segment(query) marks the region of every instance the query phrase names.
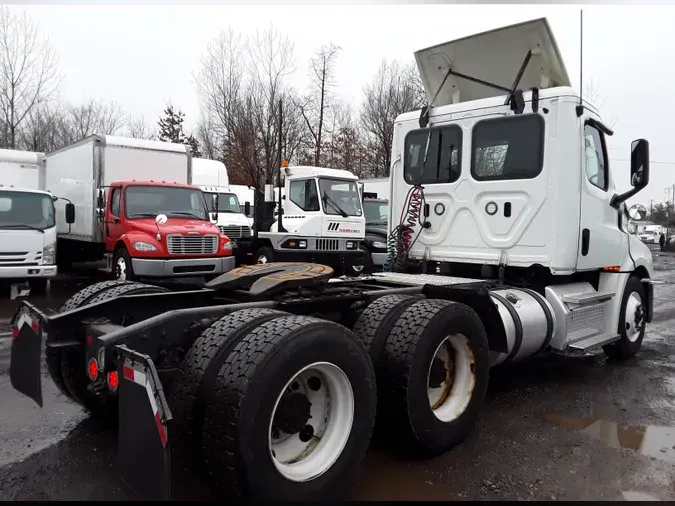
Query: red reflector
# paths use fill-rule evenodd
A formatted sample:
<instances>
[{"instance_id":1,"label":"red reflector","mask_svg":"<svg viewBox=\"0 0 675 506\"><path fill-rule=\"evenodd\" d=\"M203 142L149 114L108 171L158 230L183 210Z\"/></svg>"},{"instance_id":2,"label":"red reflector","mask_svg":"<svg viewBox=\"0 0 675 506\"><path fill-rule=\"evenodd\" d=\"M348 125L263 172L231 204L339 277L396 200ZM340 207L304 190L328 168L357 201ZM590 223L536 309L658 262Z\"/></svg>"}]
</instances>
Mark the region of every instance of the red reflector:
<instances>
[{"instance_id":1,"label":"red reflector","mask_svg":"<svg viewBox=\"0 0 675 506\"><path fill-rule=\"evenodd\" d=\"M118 373L115 371L113 371L108 373L107 378L108 386L110 390L114 391L117 389L119 380L118 377Z\"/></svg>"},{"instance_id":2,"label":"red reflector","mask_svg":"<svg viewBox=\"0 0 675 506\"><path fill-rule=\"evenodd\" d=\"M91 346L93 343L93 337L91 336L86 336L86 344L87 346Z\"/></svg>"},{"instance_id":3,"label":"red reflector","mask_svg":"<svg viewBox=\"0 0 675 506\"><path fill-rule=\"evenodd\" d=\"M98 365L96 359L93 358L89 360L88 367L88 374L91 380L95 380L97 378L98 372Z\"/></svg>"},{"instance_id":4,"label":"red reflector","mask_svg":"<svg viewBox=\"0 0 675 506\"><path fill-rule=\"evenodd\" d=\"M12 337L15 338L17 337L20 331L21 330L17 327L14 327L12 331Z\"/></svg>"},{"instance_id":5,"label":"red reflector","mask_svg":"<svg viewBox=\"0 0 675 506\"><path fill-rule=\"evenodd\" d=\"M35 333L39 332L39 327L37 322L33 321L31 324L31 327Z\"/></svg>"}]
</instances>

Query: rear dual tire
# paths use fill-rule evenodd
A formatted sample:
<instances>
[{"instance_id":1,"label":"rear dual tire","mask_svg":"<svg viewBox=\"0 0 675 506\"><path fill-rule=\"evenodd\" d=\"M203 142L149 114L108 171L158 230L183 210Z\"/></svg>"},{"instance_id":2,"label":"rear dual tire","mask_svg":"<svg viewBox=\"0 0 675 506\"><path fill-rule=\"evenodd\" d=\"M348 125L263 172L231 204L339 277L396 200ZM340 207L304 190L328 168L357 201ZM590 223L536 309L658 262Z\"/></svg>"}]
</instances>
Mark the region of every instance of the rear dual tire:
<instances>
[{"instance_id":1,"label":"rear dual tire","mask_svg":"<svg viewBox=\"0 0 675 506\"><path fill-rule=\"evenodd\" d=\"M86 357L84 345L83 346L58 348L46 347L46 363L49 374L57 387L64 395L87 409L94 417L105 420L113 420L117 413L117 405L116 398L105 394L94 394L88 388L89 380L86 370ZM72 296L61 308L61 313L106 300L125 295L135 295L168 292L165 288L138 283L119 281L106 281L89 286Z\"/></svg>"},{"instance_id":2,"label":"rear dual tire","mask_svg":"<svg viewBox=\"0 0 675 506\"><path fill-rule=\"evenodd\" d=\"M338 324L310 317L289 315L278 311L251 309L234 312L213 324L194 344L183 363L173 391L175 424L188 429L180 449L199 448L193 457L200 456L218 489L226 496L260 500L316 500L335 497L341 494L354 477L367 449L374 422L376 401L375 377L370 360L351 332Z\"/></svg>"},{"instance_id":3,"label":"rear dual tire","mask_svg":"<svg viewBox=\"0 0 675 506\"><path fill-rule=\"evenodd\" d=\"M375 366L378 385L377 434L397 441L405 453L421 456L435 456L445 453L465 440L476 425L486 392L489 375L489 355L486 331L478 315L466 305L444 300L428 300L406 295L390 295L378 299L364 310L354 326L354 332L368 352Z\"/></svg>"}]
</instances>

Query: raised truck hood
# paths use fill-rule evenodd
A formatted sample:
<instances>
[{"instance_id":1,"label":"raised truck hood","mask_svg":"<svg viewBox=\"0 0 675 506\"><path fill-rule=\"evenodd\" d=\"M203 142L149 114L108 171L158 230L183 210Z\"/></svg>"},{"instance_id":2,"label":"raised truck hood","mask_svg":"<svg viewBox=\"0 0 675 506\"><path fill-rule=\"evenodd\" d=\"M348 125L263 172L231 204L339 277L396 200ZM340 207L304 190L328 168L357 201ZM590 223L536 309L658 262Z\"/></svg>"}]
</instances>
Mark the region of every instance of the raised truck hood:
<instances>
[{"instance_id":1,"label":"raised truck hood","mask_svg":"<svg viewBox=\"0 0 675 506\"><path fill-rule=\"evenodd\" d=\"M516 88L527 91L534 87L541 89L563 86L572 86L556 42L546 18L541 18L462 38L416 51L414 55L429 103L446 79L432 106L439 106L498 96L507 95L507 91L497 89L453 75L448 75L448 70L498 85L510 90L529 50L532 56Z\"/></svg>"}]
</instances>

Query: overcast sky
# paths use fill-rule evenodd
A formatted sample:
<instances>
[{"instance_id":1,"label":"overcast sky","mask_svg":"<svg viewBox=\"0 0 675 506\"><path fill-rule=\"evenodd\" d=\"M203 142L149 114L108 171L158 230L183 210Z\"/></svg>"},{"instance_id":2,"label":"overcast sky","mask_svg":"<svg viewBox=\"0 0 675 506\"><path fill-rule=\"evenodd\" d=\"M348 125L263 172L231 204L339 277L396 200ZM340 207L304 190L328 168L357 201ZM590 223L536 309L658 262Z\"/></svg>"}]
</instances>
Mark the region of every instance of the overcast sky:
<instances>
[{"instance_id":1,"label":"overcast sky","mask_svg":"<svg viewBox=\"0 0 675 506\"><path fill-rule=\"evenodd\" d=\"M302 90L306 85L308 60L319 46L330 41L342 47L337 67L338 88L342 97L359 105L362 87L375 73L382 58L411 61L415 50L481 31L544 16L548 18L574 86L579 87L579 7L562 5L422 5L278 6L266 5L176 6L31 5L10 7L15 11L25 10L39 23L41 33L49 38L59 55L63 78L63 98L76 102L95 97L118 102L129 114L142 115L154 124L169 101L186 113L186 123L191 127L198 117L199 107L192 75L198 71L200 55L221 29L229 25L241 32L252 33L273 23L285 31L295 44L296 72L291 82ZM646 138L651 142L651 185L635 199L645 204L665 199L664 188L675 183L675 141L671 119L675 117L675 72L673 66L675 47L675 6L584 6L584 81L591 78L605 100L600 111L607 124L614 120L615 135L610 140L611 166L620 189L628 188L628 162L631 139Z\"/></svg>"}]
</instances>

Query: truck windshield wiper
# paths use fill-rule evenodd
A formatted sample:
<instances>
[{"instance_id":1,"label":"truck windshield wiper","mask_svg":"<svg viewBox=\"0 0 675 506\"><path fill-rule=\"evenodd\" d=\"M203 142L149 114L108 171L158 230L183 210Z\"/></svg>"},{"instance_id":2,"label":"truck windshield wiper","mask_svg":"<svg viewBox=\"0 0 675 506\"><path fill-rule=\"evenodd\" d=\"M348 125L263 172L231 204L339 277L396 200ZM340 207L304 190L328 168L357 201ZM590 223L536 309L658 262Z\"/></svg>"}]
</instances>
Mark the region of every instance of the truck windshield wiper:
<instances>
[{"instance_id":1,"label":"truck windshield wiper","mask_svg":"<svg viewBox=\"0 0 675 506\"><path fill-rule=\"evenodd\" d=\"M349 217L348 216L348 215L332 198L328 196L327 192L324 191L323 197L324 203L329 203L334 209L340 213L343 218Z\"/></svg>"},{"instance_id":2,"label":"truck windshield wiper","mask_svg":"<svg viewBox=\"0 0 675 506\"><path fill-rule=\"evenodd\" d=\"M204 218L195 214L190 212L176 211L174 212L168 213L171 215L182 215L191 217L196 219L203 220L204 220Z\"/></svg>"},{"instance_id":3,"label":"truck windshield wiper","mask_svg":"<svg viewBox=\"0 0 675 506\"><path fill-rule=\"evenodd\" d=\"M140 217L154 217L157 215L153 213L133 213L129 215L129 218Z\"/></svg>"},{"instance_id":4,"label":"truck windshield wiper","mask_svg":"<svg viewBox=\"0 0 675 506\"><path fill-rule=\"evenodd\" d=\"M24 228L39 231L44 234L44 230L40 228L31 225L25 224L10 224L6 225L0 225L0 229Z\"/></svg>"}]
</instances>

